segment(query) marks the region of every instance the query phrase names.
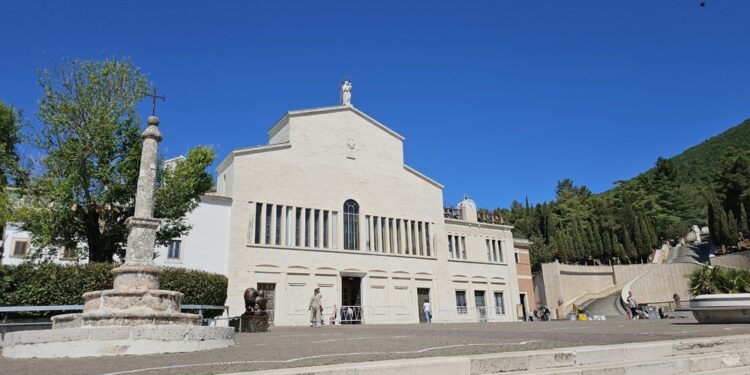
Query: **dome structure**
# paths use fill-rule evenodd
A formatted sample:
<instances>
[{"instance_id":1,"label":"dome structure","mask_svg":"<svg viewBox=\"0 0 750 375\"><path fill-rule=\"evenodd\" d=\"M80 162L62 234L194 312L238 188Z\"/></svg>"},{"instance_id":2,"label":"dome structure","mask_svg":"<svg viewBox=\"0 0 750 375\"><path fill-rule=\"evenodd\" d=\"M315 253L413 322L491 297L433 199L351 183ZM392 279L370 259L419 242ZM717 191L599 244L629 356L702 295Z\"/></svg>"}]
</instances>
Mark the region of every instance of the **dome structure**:
<instances>
[{"instance_id":1,"label":"dome structure","mask_svg":"<svg viewBox=\"0 0 750 375\"><path fill-rule=\"evenodd\" d=\"M459 209L463 220L473 222L477 222L477 208L476 203L465 194L463 200L456 205L457 209Z\"/></svg>"}]
</instances>

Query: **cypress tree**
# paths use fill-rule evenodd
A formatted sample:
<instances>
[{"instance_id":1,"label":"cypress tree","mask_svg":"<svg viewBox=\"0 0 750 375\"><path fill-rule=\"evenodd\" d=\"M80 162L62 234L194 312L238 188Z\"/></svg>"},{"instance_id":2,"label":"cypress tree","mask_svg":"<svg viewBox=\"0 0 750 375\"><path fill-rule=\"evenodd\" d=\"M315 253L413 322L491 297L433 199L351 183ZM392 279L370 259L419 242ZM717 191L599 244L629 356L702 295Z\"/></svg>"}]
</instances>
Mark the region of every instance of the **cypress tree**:
<instances>
[{"instance_id":1,"label":"cypress tree","mask_svg":"<svg viewBox=\"0 0 750 375\"><path fill-rule=\"evenodd\" d=\"M624 249L625 253L629 259L635 260L638 256L637 250L631 238L629 231L625 228L623 228L624 242Z\"/></svg>"},{"instance_id":2,"label":"cypress tree","mask_svg":"<svg viewBox=\"0 0 750 375\"><path fill-rule=\"evenodd\" d=\"M602 238L601 232L600 228L596 219L595 219L593 220L592 221L592 228L595 244L598 250L599 254L600 257L606 255L606 252Z\"/></svg>"},{"instance_id":3,"label":"cypress tree","mask_svg":"<svg viewBox=\"0 0 750 375\"><path fill-rule=\"evenodd\" d=\"M728 228L727 232L728 236L728 245L732 246L736 246L739 241L739 237L737 221L735 218L733 211L729 210L729 212L727 216Z\"/></svg>"},{"instance_id":4,"label":"cypress tree","mask_svg":"<svg viewBox=\"0 0 750 375\"><path fill-rule=\"evenodd\" d=\"M614 252L612 246L612 242L610 234L608 230L605 230L603 235L601 239L603 248L603 252L604 256L610 258L614 256Z\"/></svg>"},{"instance_id":5,"label":"cypress tree","mask_svg":"<svg viewBox=\"0 0 750 375\"><path fill-rule=\"evenodd\" d=\"M743 239L749 238L750 230L750 225L748 222L748 218L746 210L744 204L740 204L740 216L738 220L738 231L740 232Z\"/></svg>"}]
</instances>

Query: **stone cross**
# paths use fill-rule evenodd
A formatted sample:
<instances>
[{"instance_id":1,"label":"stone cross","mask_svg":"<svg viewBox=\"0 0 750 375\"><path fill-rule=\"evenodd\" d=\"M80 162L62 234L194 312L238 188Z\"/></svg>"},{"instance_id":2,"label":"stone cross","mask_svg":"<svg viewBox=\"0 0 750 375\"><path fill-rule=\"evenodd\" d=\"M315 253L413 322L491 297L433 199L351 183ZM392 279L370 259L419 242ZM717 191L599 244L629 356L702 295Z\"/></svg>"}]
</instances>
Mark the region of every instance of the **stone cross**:
<instances>
[{"instance_id":1,"label":"stone cross","mask_svg":"<svg viewBox=\"0 0 750 375\"><path fill-rule=\"evenodd\" d=\"M166 97L157 95L157 89L155 86L153 89L153 93L144 95L152 98L152 116L155 116L156 103L157 99L161 99L162 101L166 101Z\"/></svg>"}]
</instances>

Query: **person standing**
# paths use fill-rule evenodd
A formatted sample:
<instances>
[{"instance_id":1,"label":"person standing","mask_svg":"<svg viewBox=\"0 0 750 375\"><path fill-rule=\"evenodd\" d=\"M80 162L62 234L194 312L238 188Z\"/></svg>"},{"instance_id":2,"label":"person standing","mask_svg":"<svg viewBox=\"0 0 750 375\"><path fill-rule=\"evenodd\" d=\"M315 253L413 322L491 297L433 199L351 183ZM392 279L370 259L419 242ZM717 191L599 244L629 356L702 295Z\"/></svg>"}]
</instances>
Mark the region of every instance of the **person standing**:
<instances>
[{"instance_id":1,"label":"person standing","mask_svg":"<svg viewBox=\"0 0 750 375\"><path fill-rule=\"evenodd\" d=\"M315 288L314 293L310 300L309 305L311 327L315 327L319 321L322 327L323 324L322 313L322 296L319 288Z\"/></svg>"},{"instance_id":2,"label":"person standing","mask_svg":"<svg viewBox=\"0 0 750 375\"><path fill-rule=\"evenodd\" d=\"M637 314L636 312L637 304L632 294L632 291L629 291L627 300L628 306L630 310L630 319L637 319Z\"/></svg>"},{"instance_id":3,"label":"person standing","mask_svg":"<svg viewBox=\"0 0 750 375\"><path fill-rule=\"evenodd\" d=\"M423 304L422 308L426 322L431 323L432 316L431 311L431 305L428 299L427 298Z\"/></svg>"}]
</instances>

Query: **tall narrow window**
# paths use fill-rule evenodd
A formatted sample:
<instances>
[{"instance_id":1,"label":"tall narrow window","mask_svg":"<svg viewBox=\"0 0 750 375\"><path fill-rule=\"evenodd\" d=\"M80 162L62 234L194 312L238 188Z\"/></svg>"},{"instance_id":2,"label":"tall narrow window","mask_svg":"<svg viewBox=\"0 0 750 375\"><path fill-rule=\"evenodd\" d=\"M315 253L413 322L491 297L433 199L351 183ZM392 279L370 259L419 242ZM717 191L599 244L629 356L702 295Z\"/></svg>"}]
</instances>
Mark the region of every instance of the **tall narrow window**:
<instances>
[{"instance_id":1,"label":"tall narrow window","mask_svg":"<svg viewBox=\"0 0 750 375\"><path fill-rule=\"evenodd\" d=\"M304 244L305 248L310 246L311 233L310 229L311 215L311 209L307 208L306 210L305 208L305 233Z\"/></svg>"},{"instance_id":2,"label":"tall narrow window","mask_svg":"<svg viewBox=\"0 0 750 375\"><path fill-rule=\"evenodd\" d=\"M287 246L291 246L291 237L292 233L291 231L292 217L293 211L292 207L287 206L286 209L285 233L285 243L283 243Z\"/></svg>"},{"instance_id":3,"label":"tall narrow window","mask_svg":"<svg viewBox=\"0 0 750 375\"><path fill-rule=\"evenodd\" d=\"M255 235L254 242L257 244L261 243L261 221L263 204L261 203L256 203L255 222Z\"/></svg>"},{"instance_id":4,"label":"tall narrow window","mask_svg":"<svg viewBox=\"0 0 750 375\"><path fill-rule=\"evenodd\" d=\"M426 246L427 256L431 256L430 236L430 234L429 227L430 227L429 223L425 223L425 232Z\"/></svg>"},{"instance_id":5,"label":"tall narrow window","mask_svg":"<svg viewBox=\"0 0 750 375\"><path fill-rule=\"evenodd\" d=\"M272 216L273 204L267 204L266 206L265 217L265 239L264 243L266 244L270 244L271 242L271 220Z\"/></svg>"},{"instance_id":6,"label":"tall narrow window","mask_svg":"<svg viewBox=\"0 0 750 375\"><path fill-rule=\"evenodd\" d=\"M497 241L495 240L493 240L491 241L492 247L493 258L494 262L498 262L497 250L496 245Z\"/></svg>"},{"instance_id":7,"label":"tall narrow window","mask_svg":"<svg viewBox=\"0 0 750 375\"><path fill-rule=\"evenodd\" d=\"M486 243L487 251L488 262L492 262L492 257L490 241L489 239L486 239Z\"/></svg>"},{"instance_id":8,"label":"tall narrow window","mask_svg":"<svg viewBox=\"0 0 750 375\"><path fill-rule=\"evenodd\" d=\"M419 254L420 256L424 255L423 233L423 222L418 222L417 225L418 238L419 248Z\"/></svg>"},{"instance_id":9,"label":"tall narrow window","mask_svg":"<svg viewBox=\"0 0 750 375\"><path fill-rule=\"evenodd\" d=\"M373 217L373 251L378 252L380 251L379 228L379 221L378 217Z\"/></svg>"},{"instance_id":10,"label":"tall narrow window","mask_svg":"<svg viewBox=\"0 0 750 375\"><path fill-rule=\"evenodd\" d=\"M405 250L405 254L411 254L410 248L411 249L409 233L410 229L408 220L403 220L404 226L404 230Z\"/></svg>"},{"instance_id":11,"label":"tall narrow window","mask_svg":"<svg viewBox=\"0 0 750 375\"><path fill-rule=\"evenodd\" d=\"M467 258L467 256L466 252L467 252L465 240L465 236L461 236L461 241L462 255L464 260L468 259Z\"/></svg>"},{"instance_id":12,"label":"tall narrow window","mask_svg":"<svg viewBox=\"0 0 750 375\"><path fill-rule=\"evenodd\" d=\"M181 240L172 240L169 242L168 249L167 258L170 259L174 259L179 260L181 256Z\"/></svg>"},{"instance_id":13,"label":"tall narrow window","mask_svg":"<svg viewBox=\"0 0 750 375\"><path fill-rule=\"evenodd\" d=\"M337 238L338 230L337 212L332 212L332 247L333 249L337 249L338 237Z\"/></svg>"},{"instance_id":14,"label":"tall narrow window","mask_svg":"<svg viewBox=\"0 0 750 375\"><path fill-rule=\"evenodd\" d=\"M329 233L329 211L325 210L327 211L323 211L323 247L328 249L329 245L328 237Z\"/></svg>"},{"instance_id":15,"label":"tall narrow window","mask_svg":"<svg viewBox=\"0 0 750 375\"><path fill-rule=\"evenodd\" d=\"M365 232L366 250L368 251L372 251L371 229L371 219L369 215L365 215Z\"/></svg>"},{"instance_id":16,"label":"tall narrow window","mask_svg":"<svg viewBox=\"0 0 750 375\"><path fill-rule=\"evenodd\" d=\"M398 255L402 253L401 224L401 219L396 219L396 233L397 247Z\"/></svg>"},{"instance_id":17,"label":"tall narrow window","mask_svg":"<svg viewBox=\"0 0 750 375\"><path fill-rule=\"evenodd\" d=\"M498 240L498 254L499 262L503 263L504 262L503 243L501 240Z\"/></svg>"},{"instance_id":18,"label":"tall narrow window","mask_svg":"<svg viewBox=\"0 0 750 375\"><path fill-rule=\"evenodd\" d=\"M320 238L319 240L320 235L319 231L320 217L320 210L315 209L317 210L314 210L313 230L314 236L314 247L320 247Z\"/></svg>"},{"instance_id":19,"label":"tall narrow window","mask_svg":"<svg viewBox=\"0 0 750 375\"><path fill-rule=\"evenodd\" d=\"M454 243L455 253L455 258L457 259L461 259L461 249L459 243L459 236L454 236L454 240L455 244Z\"/></svg>"},{"instance_id":20,"label":"tall narrow window","mask_svg":"<svg viewBox=\"0 0 750 375\"><path fill-rule=\"evenodd\" d=\"M277 204L276 209L276 219L275 226L276 230L275 237L275 244L277 245L281 245L282 232L281 229L282 229L281 222L283 210L283 206Z\"/></svg>"},{"instance_id":21,"label":"tall narrow window","mask_svg":"<svg viewBox=\"0 0 750 375\"><path fill-rule=\"evenodd\" d=\"M393 223L393 219L388 219L388 233L390 249L390 253L395 253L394 240Z\"/></svg>"},{"instance_id":22,"label":"tall narrow window","mask_svg":"<svg viewBox=\"0 0 750 375\"><path fill-rule=\"evenodd\" d=\"M448 242L449 258L452 259L454 258L453 241L453 237L452 235L448 235Z\"/></svg>"},{"instance_id":23,"label":"tall narrow window","mask_svg":"<svg viewBox=\"0 0 750 375\"><path fill-rule=\"evenodd\" d=\"M382 252L386 253L387 244L386 229L386 219L381 217L380 228L381 243L382 247Z\"/></svg>"},{"instance_id":24,"label":"tall narrow window","mask_svg":"<svg viewBox=\"0 0 750 375\"><path fill-rule=\"evenodd\" d=\"M344 249L349 250L359 250L359 206L357 202L350 199L345 202L343 206L344 222Z\"/></svg>"},{"instance_id":25,"label":"tall narrow window","mask_svg":"<svg viewBox=\"0 0 750 375\"><path fill-rule=\"evenodd\" d=\"M302 208L296 208L295 225L295 246L301 246L302 240L301 241L302 213Z\"/></svg>"},{"instance_id":26,"label":"tall narrow window","mask_svg":"<svg viewBox=\"0 0 750 375\"><path fill-rule=\"evenodd\" d=\"M495 312L496 314L501 315L505 314L504 300L502 292L494 292L495 306Z\"/></svg>"},{"instance_id":27,"label":"tall narrow window","mask_svg":"<svg viewBox=\"0 0 750 375\"><path fill-rule=\"evenodd\" d=\"M467 309L466 292L464 291L457 291L459 290L455 291L457 312L459 314L467 314Z\"/></svg>"},{"instance_id":28,"label":"tall narrow window","mask_svg":"<svg viewBox=\"0 0 750 375\"><path fill-rule=\"evenodd\" d=\"M417 244L416 231L415 226L415 222L411 220L410 224L411 228L410 231L412 243L411 245L412 247L412 253L413 255L417 255L417 248L418 250Z\"/></svg>"}]
</instances>

